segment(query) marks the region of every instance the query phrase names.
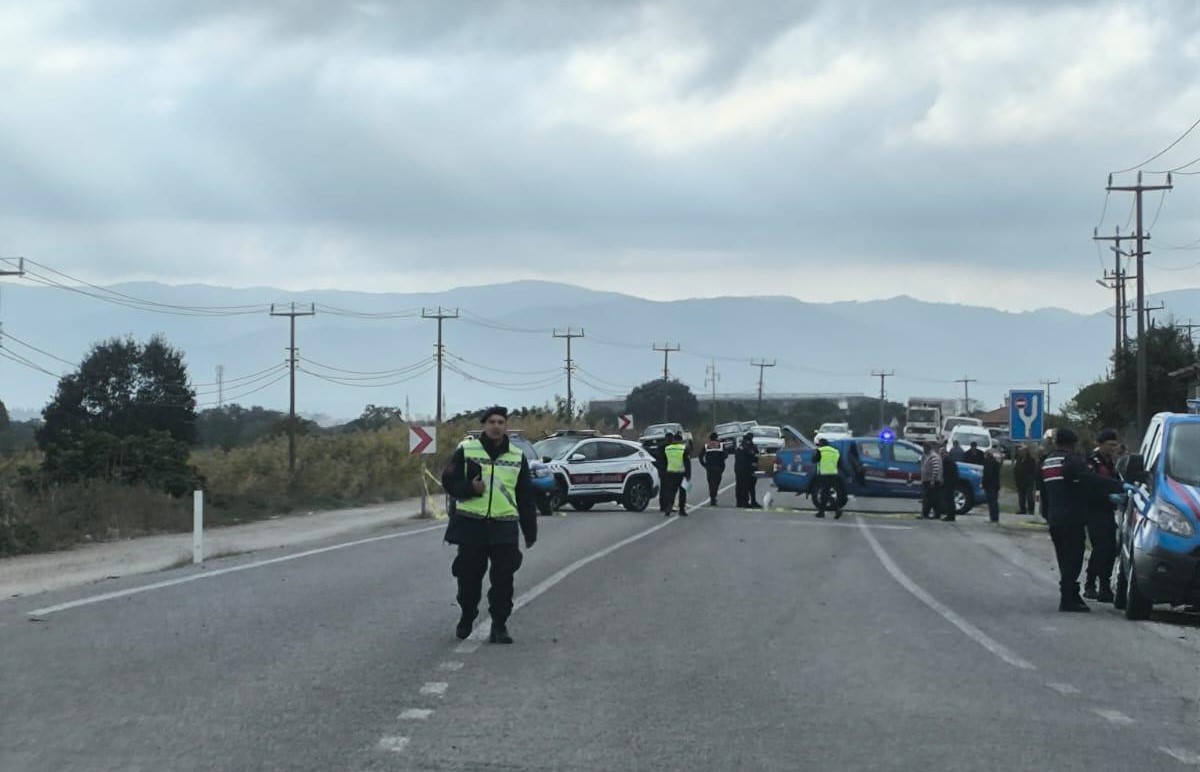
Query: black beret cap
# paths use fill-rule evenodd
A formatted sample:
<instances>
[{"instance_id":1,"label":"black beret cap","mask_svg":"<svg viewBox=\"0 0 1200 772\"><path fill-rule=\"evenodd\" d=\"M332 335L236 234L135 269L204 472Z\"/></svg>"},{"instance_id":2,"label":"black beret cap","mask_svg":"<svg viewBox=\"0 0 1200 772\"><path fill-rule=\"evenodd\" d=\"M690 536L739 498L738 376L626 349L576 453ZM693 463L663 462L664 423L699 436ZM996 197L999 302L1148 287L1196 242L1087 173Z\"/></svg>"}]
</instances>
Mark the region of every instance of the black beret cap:
<instances>
[{"instance_id":1,"label":"black beret cap","mask_svg":"<svg viewBox=\"0 0 1200 772\"><path fill-rule=\"evenodd\" d=\"M491 417L495 415L499 415L507 420L508 414L508 408L501 406L493 406L486 409L480 419L480 423L485 423Z\"/></svg>"}]
</instances>

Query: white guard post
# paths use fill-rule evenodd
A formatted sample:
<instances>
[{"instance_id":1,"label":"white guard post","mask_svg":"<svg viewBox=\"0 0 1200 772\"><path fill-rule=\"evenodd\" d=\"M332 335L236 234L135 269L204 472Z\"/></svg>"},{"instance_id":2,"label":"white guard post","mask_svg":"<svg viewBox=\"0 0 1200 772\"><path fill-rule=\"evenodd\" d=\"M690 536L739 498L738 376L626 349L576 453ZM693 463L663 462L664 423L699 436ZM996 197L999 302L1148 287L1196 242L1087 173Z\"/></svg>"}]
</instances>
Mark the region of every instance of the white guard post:
<instances>
[{"instance_id":1,"label":"white guard post","mask_svg":"<svg viewBox=\"0 0 1200 772\"><path fill-rule=\"evenodd\" d=\"M192 552L193 564L201 564L203 561L203 490L195 490L193 498L193 537Z\"/></svg>"}]
</instances>

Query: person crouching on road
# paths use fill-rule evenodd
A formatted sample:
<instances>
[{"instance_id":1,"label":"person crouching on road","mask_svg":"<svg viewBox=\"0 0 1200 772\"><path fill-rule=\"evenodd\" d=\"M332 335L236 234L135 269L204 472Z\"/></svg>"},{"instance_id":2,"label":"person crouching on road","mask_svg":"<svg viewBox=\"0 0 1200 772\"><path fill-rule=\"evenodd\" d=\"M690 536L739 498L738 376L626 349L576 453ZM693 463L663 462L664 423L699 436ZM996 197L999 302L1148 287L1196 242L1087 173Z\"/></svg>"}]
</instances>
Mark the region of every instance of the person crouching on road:
<instances>
[{"instance_id":1,"label":"person crouching on road","mask_svg":"<svg viewBox=\"0 0 1200 772\"><path fill-rule=\"evenodd\" d=\"M989 522L994 523L999 523L999 498L1001 483L1000 479L1002 466L998 453L989 451L984 456L982 466L982 487L986 496L989 514Z\"/></svg>"},{"instance_id":2,"label":"person crouching on road","mask_svg":"<svg viewBox=\"0 0 1200 772\"><path fill-rule=\"evenodd\" d=\"M1111 576L1117 555L1117 531L1114 507L1105 495L1093 496L1088 508L1087 534L1091 547L1087 565L1083 597L1105 603L1113 603L1114 597L1111 586ZM1092 472L1101 477L1115 481L1120 480L1116 468L1116 459L1119 448L1117 433L1111 429L1103 429L1097 437L1098 445L1088 459L1088 465Z\"/></svg>"},{"instance_id":3,"label":"person crouching on road","mask_svg":"<svg viewBox=\"0 0 1200 772\"><path fill-rule=\"evenodd\" d=\"M952 451L941 450L942 457L943 477L943 512L942 521L951 522L956 521L957 508L955 496L960 478L959 470Z\"/></svg>"},{"instance_id":4,"label":"person crouching on road","mask_svg":"<svg viewBox=\"0 0 1200 772\"><path fill-rule=\"evenodd\" d=\"M717 506L720 485L726 469L727 455L717 433L713 432L709 436L708 442L705 444L704 451L700 459L700 464L705 468L708 486L710 505Z\"/></svg>"},{"instance_id":5,"label":"person crouching on road","mask_svg":"<svg viewBox=\"0 0 1200 772\"><path fill-rule=\"evenodd\" d=\"M491 643L511 644L513 640L507 629L507 621L513 609L513 579L523 560L518 544L518 528L524 536L526 548L531 548L537 540L537 512L529 467L523 453L510 444L507 434L507 408L491 407L482 416L483 431L479 439L469 438L460 443L442 473L443 489L455 500L444 540L459 547L451 569L458 582L458 602L462 610L455 635L465 640L471 633L481 597L483 577L490 570L489 611L492 623L490 638Z\"/></svg>"},{"instance_id":6,"label":"person crouching on road","mask_svg":"<svg viewBox=\"0 0 1200 772\"><path fill-rule=\"evenodd\" d=\"M942 490L943 478L943 468L942 459L935 443L927 442L925 446L925 453L921 463L921 479L923 491L921 519L938 519L942 514L943 494Z\"/></svg>"},{"instance_id":7,"label":"person crouching on road","mask_svg":"<svg viewBox=\"0 0 1200 772\"><path fill-rule=\"evenodd\" d=\"M664 515L669 517L678 498L680 516L687 516L687 491L683 481L691 479L691 460L689 451L683 440L682 434L676 433L664 439L668 444L663 448L666 469L662 481L660 497L660 507Z\"/></svg>"},{"instance_id":8,"label":"person crouching on road","mask_svg":"<svg viewBox=\"0 0 1200 772\"><path fill-rule=\"evenodd\" d=\"M812 498L817 510L816 517L824 518L826 509L833 508L836 520L841 518L847 498L840 472L841 453L823 437L817 443L814 453L814 482L812 490Z\"/></svg>"},{"instance_id":9,"label":"person crouching on road","mask_svg":"<svg viewBox=\"0 0 1200 772\"><path fill-rule=\"evenodd\" d=\"M1120 494L1125 489L1119 481L1100 476L1089 469L1087 463L1076 450L1078 439L1073 431L1064 428L1056 430L1053 450L1043 459L1041 467L1043 495L1060 574L1060 597L1059 612L1086 612L1091 610L1079 595L1078 579L1083 566L1086 527L1089 520L1089 508L1098 497Z\"/></svg>"},{"instance_id":10,"label":"person crouching on road","mask_svg":"<svg viewBox=\"0 0 1200 772\"><path fill-rule=\"evenodd\" d=\"M741 443L735 454L736 500L736 507L741 508L761 509L761 505L757 503L756 490L757 480L755 474L758 464L759 453L753 441L753 434L747 433L742 438Z\"/></svg>"}]
</instances>

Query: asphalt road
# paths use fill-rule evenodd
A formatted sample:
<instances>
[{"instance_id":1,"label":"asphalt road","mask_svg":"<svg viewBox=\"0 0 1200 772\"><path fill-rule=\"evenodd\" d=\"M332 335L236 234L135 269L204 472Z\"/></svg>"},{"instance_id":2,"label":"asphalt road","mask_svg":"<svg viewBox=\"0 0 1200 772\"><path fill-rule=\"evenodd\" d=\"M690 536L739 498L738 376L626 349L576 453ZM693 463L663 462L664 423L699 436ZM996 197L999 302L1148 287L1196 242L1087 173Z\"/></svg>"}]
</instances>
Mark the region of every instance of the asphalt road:
<instances>
[{"instance_id":1,"label":"asphalt road","mask_svg":"<svg viewBox=\"0 0 1200 772\"><path fill-rule=\"evenodd\" d=\"M200 572L190 569L0 603L0 771L9 772L252 770L902 770L1181 770L1200 765L1200 661L1191 645L1104 611L1086 616L1057 614L1052 586L983 542L1004 538L975 516L951 524L866 514L818 522L811 514L734 511L729 490L718 509L702 508L685 520L604 508L542 520L542 534L517 578L520 607L509 626L518 643L506 647L453 639L454 591L440 529L421 523L367 542L262 565L260 554L219 561Z\"/></svg>"}]
</instances>

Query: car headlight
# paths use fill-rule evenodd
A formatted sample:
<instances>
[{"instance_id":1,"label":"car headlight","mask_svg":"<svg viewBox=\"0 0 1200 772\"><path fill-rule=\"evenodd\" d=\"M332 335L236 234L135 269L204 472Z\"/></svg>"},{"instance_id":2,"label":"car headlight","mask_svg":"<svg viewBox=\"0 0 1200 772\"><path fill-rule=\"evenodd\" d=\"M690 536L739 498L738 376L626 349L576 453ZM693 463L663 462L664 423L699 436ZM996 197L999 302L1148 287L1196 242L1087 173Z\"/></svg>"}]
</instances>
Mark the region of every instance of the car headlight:
<instances>
[{"instance_id":1,"label":"car headlight","mask_svg":"<svg viewBox=\"0 0 1200 772\"><path fill-rule=\"evenodd\" d=\"M1146 516L1160 528L1169 533L1185 537L1190 537L1194 535L1195 531L1192 521L1175 507L1165 502L1156 502L1150 508Z\"/></svg>"},{"instance_id":2,"label":"car headlight","mask_svg":"<svg viewBox=\"0 0 1200 772\"><path fill-rule=\"evenodd\" d=\"M531 473L534 477L541 478L550 477L552 473L548 467L544 466L537 466L532 469Z\"/></svg>"}]
</instances>

